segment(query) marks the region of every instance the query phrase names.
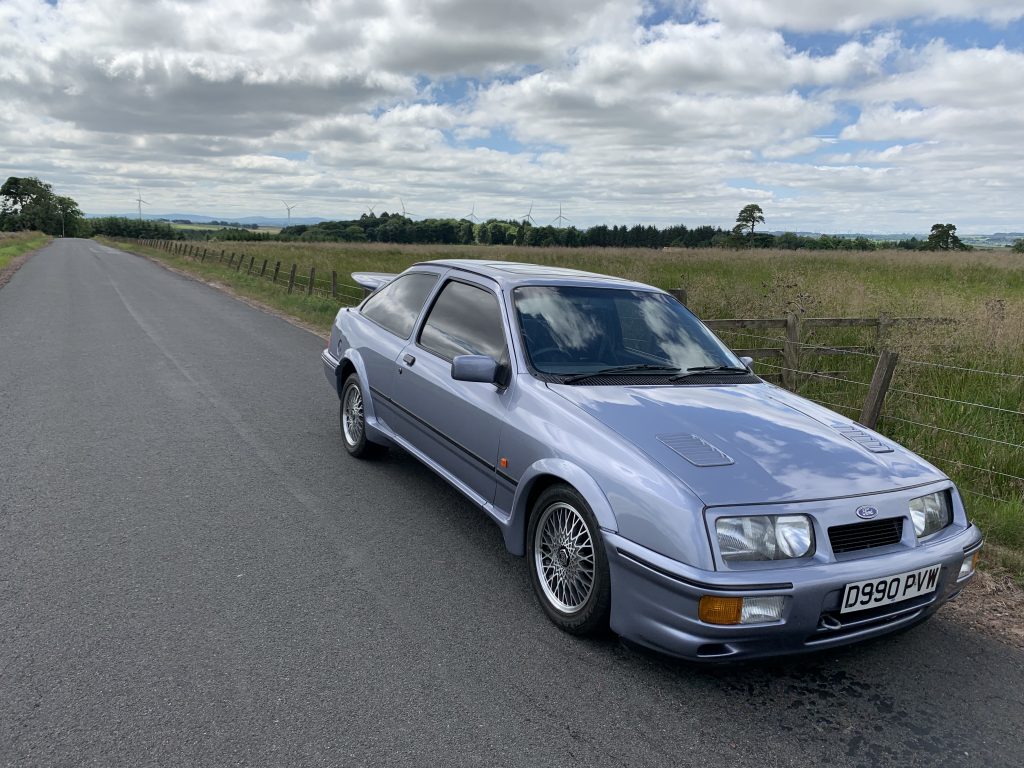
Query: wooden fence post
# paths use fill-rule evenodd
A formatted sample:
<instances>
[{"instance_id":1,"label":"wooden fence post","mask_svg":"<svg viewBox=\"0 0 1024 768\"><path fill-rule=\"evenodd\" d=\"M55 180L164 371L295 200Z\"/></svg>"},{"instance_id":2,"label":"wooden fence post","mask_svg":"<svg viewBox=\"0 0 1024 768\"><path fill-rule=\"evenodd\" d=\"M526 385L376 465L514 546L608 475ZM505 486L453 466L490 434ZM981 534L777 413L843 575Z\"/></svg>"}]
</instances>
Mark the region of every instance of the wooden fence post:
<instances>
[{"instance_id":1,"label":"wooden fence post","mask_svg":"<svg viewBox=\"0 0 1024 768\"><path fill-rule=\"evenodd\" d=\"M331 277L331 298L337 298L337 274L335 270L332 270Z\"/></svg>"},{"instance_id":2,"label":"wooden fence post","mask_svg":"<svg viewBox=\"0 0 1024 768\"><path fill-rule=\"evenodd\" d=\"M687 299L688 301L687 290L684 288L677 289L669 289L667 292L678 300L685 306L687 306Z\"/></svg>"},{"instance_id":3,"label":"wooden fence post","mask_svg":"<svg viewBox=\"0 0 1024 768\"><path fill-rule=\"evenodd\" d=\"M275 265L273 274L272 283L276 284L278 277L281 262L277 261Z\"/></svg>"},{"instance_id":4,"label":"wooden fence post","mask_svg":"<svg viewBox=\"0 0 1024 768\"><path fill-rule=\"evenodd\" d=\"M236 272L240 272L240 267L244 260L244 254L239 254L238 257L238 261L236 267Z\"/></svg>"},{"instance_id":5,"label":"wooden fence post","mask_svg":"<svg viewBox=\"0 0 1024 768\"><path fill-rule=\"evenodd\" d=\"M307 285L307 296L311 296L314 284L315 278L315 267L310 266L309 281Z\"/></svg>"},{"instance_id":6,"label":"wooden fence post","mask_svg":"<svg viewBox=\"0 0 1024 768\"><path fill-rule=\"evenodd\" d=\"M262 278L265 274L268 261L264 259L259 275Z\"/></svg>"},{"instance_id":7,"label":"wooden fence post","mask_svg":"<svg viewBox=\"0 0 1024 768\"><path fill-rule=\"evenodd\" d=\"M800 324L798 316L794 313L789 313L786 320L786 338L783 348L783 362L782 379L784 387L791 390L795 389L798 380L796 372L799 368L799 350Z\"/></svg>"},{"instance_id":8,"label":"wooden fence post","mask_svg":"<svg viewBox=\"0 0 1024 768\"><path fill-rule=\"evenodd\" d=\"M291 294L293 290L294 286L297 265L293 262L290 272L288 286L288 293Z\"/></svg>"},{"instance_id":9,"label":"wooden fence post","mask_svg":"<svg viewBox=\"0 0 1024 768\"><path fill-rule=\"evenodd\" d=\"M205 263L205 259L207 255L207 249L204 248L202 252L201 258L201 262Z\"/></svg>"},{"instance_id":10,"label":"wooden fence post","mask_svg":"<svg viewBox=\"0 0 1024 768\"><path fill-rule=\"evenodd\" d=\"M223 262L223 258L225 254L225 251L223 250L220 251L219 259L219 263L221 263Z\"/></svg>"},{"instance_id":11,"label":"wooden fence post","mask_svg":"<svg viewBox=\"0 0 1024 768\"><path fill-rule=\"evenodd\" d=\"M892 324L890 316L886 314L882 314L879 318L879 322L877 330L877 347L881 352L887 341L887 336Z\"/></svg>"},{"instance_id":12,"label":"wooden fence post","mask_svg":"<svg viewBox=\"0 0 1024 768\"><path fill-rule=\"evenodd\" d=\"M898 353L887 350L882 350L879 355L866 398L858 422L869 428L874 429L880 416L886 394L898 361Z\"/></svg>"},{"instance_id":13,"label":"wooden fence post","mask_svg":"<svg viewBox=\"0 0 1024 768\"><path fill-rule=\"evenodd\" d=\"M247 274L251 275L254 264L255 259L255 255L250 258L250 262L247 269Z\"/></svg>"}]
</instances>

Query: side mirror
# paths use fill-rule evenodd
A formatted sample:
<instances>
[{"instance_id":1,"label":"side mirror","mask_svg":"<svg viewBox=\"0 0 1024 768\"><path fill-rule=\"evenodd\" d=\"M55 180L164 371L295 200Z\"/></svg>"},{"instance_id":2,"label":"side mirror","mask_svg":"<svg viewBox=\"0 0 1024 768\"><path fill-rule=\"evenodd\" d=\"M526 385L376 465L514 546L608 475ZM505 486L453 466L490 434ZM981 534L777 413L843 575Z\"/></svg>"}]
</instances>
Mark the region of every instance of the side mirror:
<instances>
[{"instance_id":1,"label":"side mirror","mask_svg":"<svg viewBox=\"0 0 1024 768\"><path fill-rule=\"evenodd\" d=\"M739 358L741 362L746 367L751 371L754 362L753 358L748 356L744 356Z\"/></svg>"},{"instance_id":2,"label":"side mirror","mask_svg":"<svg viewBox=\"0 0 1024 768\"><path fill-rule=\"evenodd\" d=\"M497 380L499 367L497 362L489 356L483 355L459 355L452 360L451 373L452 379L462 381L495 384Z\"/></svg>"}]
</instances>

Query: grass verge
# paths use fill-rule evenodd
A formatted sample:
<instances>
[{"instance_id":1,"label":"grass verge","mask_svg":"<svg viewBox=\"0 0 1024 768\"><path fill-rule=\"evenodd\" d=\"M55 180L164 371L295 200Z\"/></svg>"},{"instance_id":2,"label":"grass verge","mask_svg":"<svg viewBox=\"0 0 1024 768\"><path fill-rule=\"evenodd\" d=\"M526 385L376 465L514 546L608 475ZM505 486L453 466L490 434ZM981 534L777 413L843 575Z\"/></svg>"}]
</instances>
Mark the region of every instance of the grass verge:
<instances>
[{"instance_id":1,"label":"grass verge","mask_svg":"<svg viewBox=\"0 0 1024 768\"><path fill-rule=\"evenodd\" d=\"M0 233L0 270L4 269L16 258L24 254L42 247L50 240L49 236L38 232L20 232L16 233Z\"/></svg>"}]
</instances>

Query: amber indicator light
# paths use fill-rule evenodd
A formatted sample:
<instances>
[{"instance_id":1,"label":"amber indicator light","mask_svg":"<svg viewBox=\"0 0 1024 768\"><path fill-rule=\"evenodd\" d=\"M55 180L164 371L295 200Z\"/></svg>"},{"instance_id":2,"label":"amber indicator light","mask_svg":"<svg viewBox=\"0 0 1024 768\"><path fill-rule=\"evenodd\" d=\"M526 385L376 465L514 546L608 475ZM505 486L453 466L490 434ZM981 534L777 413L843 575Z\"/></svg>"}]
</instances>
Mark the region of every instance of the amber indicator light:
<instances>
[{"instance_id":1,"label":"amber indicator light","mask_svg":"<svg viewBox=\"0 0 1024 768\"><path fill-rule=\"evenodd\" d=\"M723 625L732 625L740 623L743 603L743 598L736 597L702 596L699 605L699 619L705 623Z\"/></svg>"}]
</instances>

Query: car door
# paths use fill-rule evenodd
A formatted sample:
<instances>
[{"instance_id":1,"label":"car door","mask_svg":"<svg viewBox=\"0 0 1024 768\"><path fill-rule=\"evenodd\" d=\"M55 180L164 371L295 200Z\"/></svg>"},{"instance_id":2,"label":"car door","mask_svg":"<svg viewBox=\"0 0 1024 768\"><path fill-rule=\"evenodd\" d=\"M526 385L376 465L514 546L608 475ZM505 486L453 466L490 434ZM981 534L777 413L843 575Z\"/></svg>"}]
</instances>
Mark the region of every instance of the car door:
<instances>
[{"instance_id":1,"label":"car door","mask_svg":"<svg viewBox=\"0 0 1024 768\"><path fill-rule=\"evenodd\" d=\"M503 310L494 286L471 277L449 276L437 294L420 325L416 340L407 346L398 362L399 374L395 380L394 400L398 407L396 431L489 503L494 497L499 440L510 396L509 349ZM503 378L500 384L457 381L450 376L453 357L465 354L486 354L500 363Z\"/></svg>"},{"instance_id":2,"label":"car door","mask_svg":"<svg viewBox=\"0 0 1024 768\"><path fill-rule=\"evenodd\" d=\"M394 413L391 401L396 373L396 362L407 344L421 310L440 276L436 273L427 271L405 273L378 290L365 301L359 311L368 322L363 323L357 345L365 367L367 380L365 384L369 388L375 416L393 429Z\"/></svg>"}]
</instances>

